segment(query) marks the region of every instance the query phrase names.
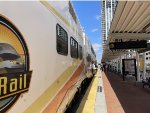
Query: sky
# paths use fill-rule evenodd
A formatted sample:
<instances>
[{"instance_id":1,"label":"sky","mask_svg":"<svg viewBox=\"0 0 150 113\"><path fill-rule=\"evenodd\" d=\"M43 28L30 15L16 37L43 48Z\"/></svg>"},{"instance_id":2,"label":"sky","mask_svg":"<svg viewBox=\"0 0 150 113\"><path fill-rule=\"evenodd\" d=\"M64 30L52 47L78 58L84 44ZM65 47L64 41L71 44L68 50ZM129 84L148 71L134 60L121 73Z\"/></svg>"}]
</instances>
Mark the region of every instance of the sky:
<instances>
[{"instance_id":1,"label":"sky","mask_svg":"<svg viewBox=\"0 0 150 113\"><path fill-rule=\"evenodd\" d=\"M101 31L100 32L101 28L100 21L101 21L100 14L100 1L72 1L72 3L75 9L75 11L77 15L81 25L84 29L86 35L89 39L91 42L93 46L93 48L95 51L97 57L97 61L100 62L101 60L102 50L102 46Z\"/></svg>"}]
</instances>

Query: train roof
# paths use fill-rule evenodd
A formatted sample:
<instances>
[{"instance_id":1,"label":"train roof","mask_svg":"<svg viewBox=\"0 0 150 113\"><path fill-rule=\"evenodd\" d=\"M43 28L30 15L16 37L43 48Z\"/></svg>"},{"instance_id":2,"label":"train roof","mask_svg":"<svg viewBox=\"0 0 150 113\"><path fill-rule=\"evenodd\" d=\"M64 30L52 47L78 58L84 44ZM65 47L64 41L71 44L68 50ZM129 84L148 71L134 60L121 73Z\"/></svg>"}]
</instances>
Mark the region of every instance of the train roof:
<instances>
[{"instance_id":1,"label":"train roof","mask_svg":"<svg viewBox=\"0 0 150 113\"><path fill-rule=\"evenodd\" d=\"M77 16L74 8L71 2L72 1L47 1L47 5L48 3L49 5L54 8L50 8L55 11L53 12L56 12L57 16L70 28L71 28L72 31L77 34L81 36L83 35L82 32L83 34L83 30L81 25L80 24L79 20ZM46 4L46 1L43 1L45 2L41 2L44 4Z\"/></svg>"}]
</instances>

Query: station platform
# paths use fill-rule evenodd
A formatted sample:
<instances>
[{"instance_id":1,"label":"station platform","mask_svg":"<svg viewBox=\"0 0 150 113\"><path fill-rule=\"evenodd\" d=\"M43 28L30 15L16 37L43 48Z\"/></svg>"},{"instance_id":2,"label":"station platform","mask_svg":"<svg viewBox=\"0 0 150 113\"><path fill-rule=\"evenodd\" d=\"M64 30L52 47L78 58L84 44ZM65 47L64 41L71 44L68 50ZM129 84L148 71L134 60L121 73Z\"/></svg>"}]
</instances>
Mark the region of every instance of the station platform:
<instances>
[{"instance_id":1,"label":"station platform","mask_svg":"<svg viewBox=\"0 0 150 113\"><path fill-rule=\"evenodd\" d=\"M77 113L150 113L150 104L149 106L150 100L150 88L146 87L144 89L141 85L137 85L135 80L129 78L125 80L127 81L123 81L121 76L118 74L110 72L103 72L100 70L98 70L97 74L96 74L86 92L76 112Z\"/></svg>"}]
</instances>

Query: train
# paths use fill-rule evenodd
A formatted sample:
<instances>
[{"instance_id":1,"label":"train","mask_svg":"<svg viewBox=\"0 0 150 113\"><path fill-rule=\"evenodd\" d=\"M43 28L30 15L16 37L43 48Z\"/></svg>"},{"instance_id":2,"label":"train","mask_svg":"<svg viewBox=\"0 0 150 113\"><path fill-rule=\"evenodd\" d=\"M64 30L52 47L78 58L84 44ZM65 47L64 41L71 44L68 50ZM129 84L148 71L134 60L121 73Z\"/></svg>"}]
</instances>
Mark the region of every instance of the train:
<instances>
[{"instance_id":1,"label":"train","mask_svg":"<svg viewBox=\"0 0 150 113\"><path fill-rule=\"evenodd\" d=\"M92 61L96 61L96 55L90 41L84 32L81 26L71 1L0 1L0 113L56 113L54 112L60 113L65 111L73 99L75 94L80 90L85 81L89 76L87 69L89 65Z\"/></svg>"}]
</instances>

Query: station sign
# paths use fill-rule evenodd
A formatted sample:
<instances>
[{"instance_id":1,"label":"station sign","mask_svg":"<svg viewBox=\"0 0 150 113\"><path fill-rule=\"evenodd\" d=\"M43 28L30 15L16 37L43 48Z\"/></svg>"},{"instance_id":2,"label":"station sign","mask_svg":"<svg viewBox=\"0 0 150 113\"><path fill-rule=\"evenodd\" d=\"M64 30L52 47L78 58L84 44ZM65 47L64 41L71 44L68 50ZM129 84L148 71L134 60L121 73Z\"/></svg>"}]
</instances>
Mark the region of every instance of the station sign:
<instances>
[{"instance_id":1,"label":"station sign","mask_svg":"<svg viewBox=\"0 0 150 113\"><path fill-rule=\"evenodd\" d=\"M113 42L109 43L109 48L112 49L136 49L143 48L147 48L147 40L141 40L139 41L133 41L119 42Z\"/></svg>"}]
</instances>

